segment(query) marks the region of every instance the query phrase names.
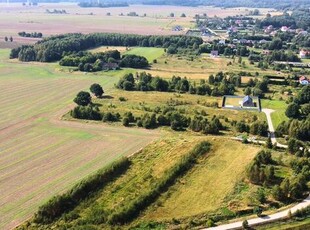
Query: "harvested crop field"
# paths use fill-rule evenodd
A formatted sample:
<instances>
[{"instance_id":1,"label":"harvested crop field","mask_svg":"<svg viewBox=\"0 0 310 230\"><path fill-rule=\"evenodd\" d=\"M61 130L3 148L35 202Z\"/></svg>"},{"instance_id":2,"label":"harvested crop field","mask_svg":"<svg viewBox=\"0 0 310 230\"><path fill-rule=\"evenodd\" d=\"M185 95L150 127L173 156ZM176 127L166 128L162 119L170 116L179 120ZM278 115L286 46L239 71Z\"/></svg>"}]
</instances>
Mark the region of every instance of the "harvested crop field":
<instances>
[{"instance_id":1,"label":"harvested crop field","mask_svg":"<svg viewBox=\"0 0 310 230\"><path fill-rule=\"evenodd\" d=\"M80 8L74 3L41 3L37 6L24 6L20 3L14 3L7 6L6 3L0 3L0 40L3 41L4 36L13 36L14 40L20 43L32 43L38 39L18 37L17 33L23 31L27 28L27 32L41 32L45 36L58 34L79 32L83 33L102 32L111 32L137 34L153 34L157 35L178 34L185 34L187 30L195 26L193 18L196 14L201 14L205 13L209 16L214 16L223 17L243 14L247 13L248 9L242 8L235 8L225 9L210 7L191 7L169 6L132 5L128 7L100 8ZM65 10L67 14L59 14L47 13L47 10L52 11L55 10ZM182 26L183 31L172 31L173 27L178 25ZM131 12L135 12L140 16L126 16ZM270 9L261 9L262 14L265 15ZM175 17L169 17L170 13L174 13ZM183 12L187 17L180 17Z\"/></svg>"},{"instance_id":2,"label":"harvested crop field","mask_svg":"<svg viewBox=\"0 0 310 230\"><path fill-rule=\"evenodd\" d=\"M1 73L0 82L0 93L2 100L0 112L0 229L10 229L29 218L36 211L38 207L54 195L63 192L78 181L121 156L129 155L137 151L158 137L159 133L140 129L130 129L99 124L63 121L60 117L71 108L72 99L78 91L87 89L91 83L97 82L103 85L106 92L110 89L118 78L114 76L95 76L90 74L85 76L83 74L69 75L55 70L56 64L28 63L18 63L7 59L9 50L0 50L0 69Z\"/></svg>"}]
</instances>

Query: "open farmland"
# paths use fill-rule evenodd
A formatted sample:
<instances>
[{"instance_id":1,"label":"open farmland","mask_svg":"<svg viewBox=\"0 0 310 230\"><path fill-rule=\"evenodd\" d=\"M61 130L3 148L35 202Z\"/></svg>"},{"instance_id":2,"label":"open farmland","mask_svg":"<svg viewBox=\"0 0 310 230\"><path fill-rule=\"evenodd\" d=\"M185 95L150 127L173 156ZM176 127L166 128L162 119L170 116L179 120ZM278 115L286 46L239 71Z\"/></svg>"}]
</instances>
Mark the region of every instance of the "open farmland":
<instances>
[{"instance_id":1,"label":"open farmland","mask_svg":"<svg viewBox=\"0 0 310 230\"><path fill-rule=\"evenodd\" d=\"M75 94L82 89L87 89L91 83L97 82L103 85L104 89L108 92L118 78L117 76L100 76L77 74L69 76L65 73L56 71L56 64L22 63L7 60L9 50L0 50L0 57L1 62L0 93L2 100L0 110L0 215L0 229L9 229L19 224L28 218L36 211L38 207L51 197L66 190L78 181L121 156L132 154L157 137L158 133L140 129L117 128L101 124L97 124L63 121L59 120L63 114L70 109L70 105Z\"/></svg>"},{"instance_id":2,"label":"open farmland","mask_svg":"<svg viewBox=\"0 0 310 230\"><path fill-rule=\"evenodd\" d=\"M213 16L224 17L247 13L248 9L242 8L237 8L225 9L209 7L192 7L170 6L160 6L132 5L128 7L102 8L81 8L73 3L63 3L59 4L51 3L40 3L35 7L23 7L21 3L13 3L8 6L4 3L0 3L0 45L6 45L7 46L12 44L3 42L4 36L12 36L17 43L33 43L39 39L18 37L17 33L23 31L27 28L27 32L41 32L45 36L58 34L79 32L83 33L100 32L110 32L140 34L152 34L156 35L167 34L184 34L187 29L194 27L193 17L197 14L207 13L208 16ZM54 9L61 10L65 10L68 14L47 14L46 10L54 11ZM183 26L184 30L179 32L172 31L172 28L177 25ZM140 16L134 17L126 15L131 12L135 12ZM270 9L261 9L264 16ZM179 17L184 12L187 17L183 18ZM174 13L175 17L169 17L169 13ZM110 12L110 16L106 15Z\"/></svg>"}]
</instances>

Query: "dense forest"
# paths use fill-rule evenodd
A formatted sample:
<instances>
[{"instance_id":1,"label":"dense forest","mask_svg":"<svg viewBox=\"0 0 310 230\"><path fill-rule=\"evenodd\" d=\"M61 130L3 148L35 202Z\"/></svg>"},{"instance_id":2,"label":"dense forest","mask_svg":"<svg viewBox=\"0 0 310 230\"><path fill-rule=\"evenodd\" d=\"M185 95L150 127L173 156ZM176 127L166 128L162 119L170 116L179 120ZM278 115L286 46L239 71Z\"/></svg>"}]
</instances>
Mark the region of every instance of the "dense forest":
<instances>
[{"instance_id":1,"label":"dense forest","mask_svg":"<svg viewBox=\"0 0 310 230\"><path fill-rule=\"evenodd\" d=\"M77 33L73 34L68 34L52 36L36 43L35 45L25 45L11 50L10 58L17 58L21 61L32 61L49 62L58 61L66 55L100 46L129 46L152 47L158 47L169 48L170 46L187 49L192 49L192 47L197 47L203 42L201 38L185 36L149 36L137 35L104 33L82 34Z\"/></svg>"}]
</instances>

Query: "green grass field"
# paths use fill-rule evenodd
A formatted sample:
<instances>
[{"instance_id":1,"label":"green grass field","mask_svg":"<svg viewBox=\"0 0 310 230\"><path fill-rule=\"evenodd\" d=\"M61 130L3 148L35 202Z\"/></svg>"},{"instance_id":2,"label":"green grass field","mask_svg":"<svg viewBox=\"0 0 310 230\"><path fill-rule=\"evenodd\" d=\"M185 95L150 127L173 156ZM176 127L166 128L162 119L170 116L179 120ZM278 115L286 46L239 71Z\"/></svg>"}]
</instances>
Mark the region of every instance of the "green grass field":
<instances>
[{"instance_id":1,"label":"green grass field","mask_svg":"<svg viewBox=\"0 0 310 230\"><path fill-rule=\"evenodd\" d=\"M276 110L271 115L272 120L274 128L275 128L283 121L287 121L288 119L289 118L285 115L285 111L287 107L287 105L284 101L272 100L268 100L264 99L260 102L262 103L262 108L266 108Z\"/></svg>"},{"instance_id":2,"label":"green grass field","mask_svg":"<svg viewBox=\"0 0 310 230\"><path fill-rule=\"evenodd\" d=\"M133 54L145 57L150 63L154 62L152 61L159 58L165 53L163 48L157 48L139 47L135 47L130 50L124 53L125 54Z\"/></svg>"},{"instance_id":3,"label":"green grass field","mask_svg":"<svg viewBox=\"0 0 310 230\"><path fill-rule=\"evenodd\" d=\"M87 90L90 85L96 82L102 84L107 93L112 89L119 76L124 71L96 74L98 75L78 73L70 74L65 71L60 71L58 64L28 63L21 63L14 60L8 60L9 50L0 50L0 89L0 94L3 99L0 108L0 190L0 229L10 229L24 221L34 213L38 207L54 195L62 192L69 188L78 181L121 156L130 155L158 137L158 133L141 129L129 129L118 127L113 127L102 124L97 124L61 121L61 116L70 110L74 96L81 90Z\"/></svg>"}]
</instances>

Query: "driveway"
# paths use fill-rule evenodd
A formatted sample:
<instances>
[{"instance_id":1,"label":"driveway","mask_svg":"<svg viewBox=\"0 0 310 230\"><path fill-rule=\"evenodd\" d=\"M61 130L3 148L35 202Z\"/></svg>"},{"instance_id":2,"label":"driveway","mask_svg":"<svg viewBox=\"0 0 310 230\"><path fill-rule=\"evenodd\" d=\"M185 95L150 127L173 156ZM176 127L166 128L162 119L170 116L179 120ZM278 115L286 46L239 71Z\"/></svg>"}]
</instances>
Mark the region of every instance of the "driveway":
<instances>
[{"instance_id":1,"label":"driveway","mask_svg":"<svg viewBox=\"0 0 310 230\"><path fill-rule=\"evenodd\" d=\"M271 109L262 109L262 112L264 112L267 118L267 121L269 129L271 140L273 145L274 144L276 143L277 147L282 148L287 148L287 145L284 145L277 142L275 135L275 131L272 121L271 117L271 113L272 113L275 111Z\"/></svg>"}]
</instances>

